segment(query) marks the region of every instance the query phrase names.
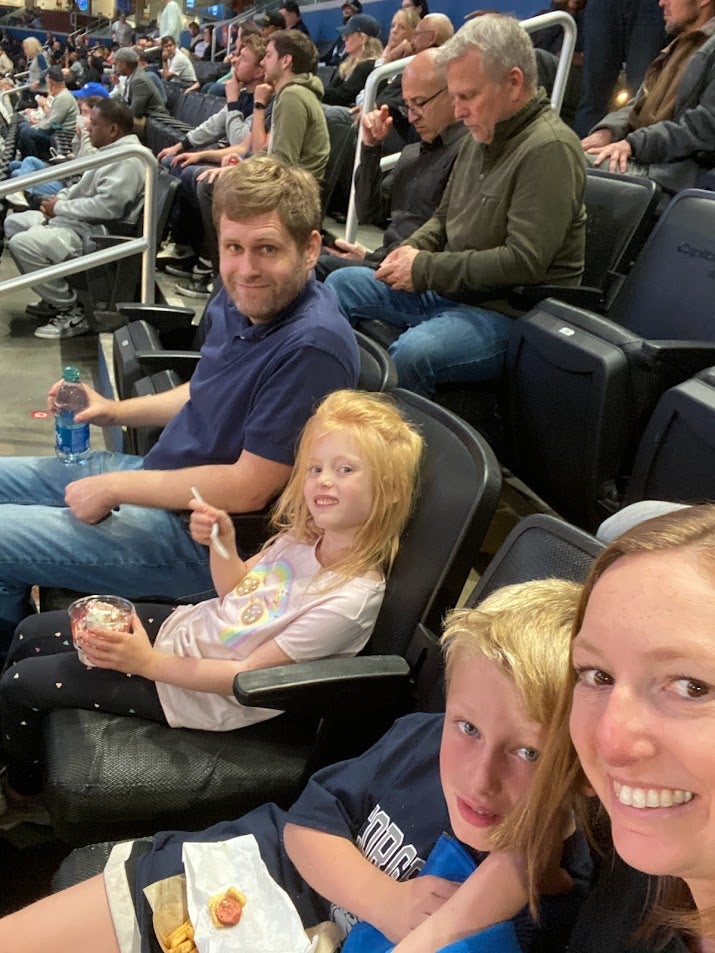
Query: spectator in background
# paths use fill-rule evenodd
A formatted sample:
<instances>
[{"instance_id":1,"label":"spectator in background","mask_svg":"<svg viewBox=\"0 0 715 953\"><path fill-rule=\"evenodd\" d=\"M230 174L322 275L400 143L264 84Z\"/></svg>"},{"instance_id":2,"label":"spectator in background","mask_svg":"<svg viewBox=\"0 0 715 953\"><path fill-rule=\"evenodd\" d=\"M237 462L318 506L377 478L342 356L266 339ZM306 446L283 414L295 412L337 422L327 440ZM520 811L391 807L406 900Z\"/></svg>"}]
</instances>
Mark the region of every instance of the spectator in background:
<instances>
[{"instance_id":1,"label":"spectator in background","mask_svg":"<svg viewBox=\"0 0 715 953\"><path fill-rule=\"evenodd\" d=\"M43 201L39 211L28 211L7 216L4 225L9 250L21 273L25 274L95 250L94 237L111 233L113 227L135 223L141 213L144 191L145 165L138 156L113 160L112 152L120 145L139 145L138 139L132 134L132 117L126 105L107 98L100 101L90 112L90 141L95 148L106 153L106 161L102 166L86 171L78 183ZM86 333L89 327L82 309L77 303L76 295L65 279L43 280L34 287L41 300L27 309L28 314L50 319L35 331L35 337L57 341Z\"/></svg>"},{"instance_id":2,"label":"spectator in background","mask_svg":"<svg viewBox=\"0 0 715 953\"><path fill-rule=\"evenodd\" d=\"M358 243L352 244L340 239L322 252L316 267L316 275L321 281L333 270L351 265L364 265L375 270L390 252L433 216L444 192L457 154L467 131L463 122L455 120L451 99L447 94L446 68L437 63L437 50L431 49L417 54L403 71L403 89L407 110L420 137L420 142L404 147L394 171L392 187L387 200L383 192L380 165L383 144L393 123L385 105L362 116L363 142L360 164L356 173L356 207L358 219L362 224L389 221L381 247L371 252Z\"/></svg>"},{"instance_id":3,"label":"spectator in background","mask_svg":"<svg viewBox=\"0 0 715 953\"><path fill-rule=\"evenodd\" d=\"M156 86L145 71L138 66L138 55L132 48L123 48L118 50L114 57L116 73L125 80L121 98L125 101L134 119L134 132L143 139L147 116L153 116L169 118L169 114Z\"/></svg>"},{"instance_id":4,"label":"spectator in background","mask_svg":"<svg viewBox=\"0 0 715 953\"><path fill-rule=\"evenodd\" d=\"M337 293L343 312L354 324L362 318L380 318L401 331L390 349L402 386L431 398L440 383L494 380L500 375L514 312L507 298L511 286L554 282L560 285L578 285L583 271L586 216L583 203L587 166L577 138L556 115L543 91L538 91L535 52L528 35L515 18L488 13L466 23L442 49L437 61L444 63L456 117L463 120L471 136L465 137L441 202L433 217L388 255L375 273L362 268L342 269L328 276L326 283Z\"/></svg>"},{"instance_id":5,"label":"spectator in background","mask_svg":"<svg viewBox=\"0 0 715 953\"><path fill-rule=\"evenodd\" d=\"M189 57L179 49L171 36L163 36L161 40L162 52L162 67L161 74L164 79L188 85L196 82L197 78L194 67Z\"/></svg>"},{"instance_id":6,"label":"spectator in background","mask_svg":"<svg viewBox=\"0 0 715 953\"><path fill-rule=\"evenodd\" d=\"M384 49L382 55L375 63L376 67L414 54L412 39L416 26L420 21L416 10L405 8L397 11L393 16L387 44Z\"/></svg>"},{"instance_id":7,"label":"spectator in background","mask_svg":"<svg viewBox=\"0 0 715 953\"><path fill-rule=\"evenodd\" d=\"M146 50L140 46L132 47L137 56L137 67L144 72L146 77L155 87L163 104L166 104L168 96L166 87L156 71L148 68L150 64L147 58Z\"/></svg>"},{"instance_id":8,"label":"spectator in background","mask_svg":"<svg viewBox=\"0 0 715 953\"><path fill-rule=\"evenodd\" d=\"M262 37L266 39L279 30L286 30L286 25L285 20L282 14L277 11L267 11L264 15L259 17L258 21Z\"/></svg>"},{"instance_id":9,"label":"spectator in background","mask_svg":"<svg viewBox=\"0 0 715 953\"><path fill-rule=\"evenodd\" d=\"M701 157L710 167L715 149L715 0L663 0L665 27L672 40L647 69L643 83L636 95L625 107L602 118L582 143L593 164L617 172L650 177L667 191L673 192L693 186L699 173Z\"/></svg>"},{"instance_id":10,"label":"spectator in background","mask_svg":"<svg viewBox=\"0 0 715 953\"><path fill-rule=\"evenodd\" d=\"M395 74L377 91L376 106L387 105L393 125L382 147L387 154L401 151L406 144L415 141L415 132L408 119L402 92L402 74ZM454 28L449 18L442 13L432 13L419 20L415 29L412 40L415 53L441 46L454 35Z\"/></svg>"},{"instance_id":11,"label":"spectator in background","mask_svg":"<svg viewBox=\"0 0 715 953\"><path fill-rule=\"evenodd\" d=\"M279 12L284 18L286 25L286 29L296 29L310 37L310 33L301 16L300 8L296 0L287 0L279 7Z\"/></svg>"},{"instance_id":12,"label":"spectator in background","mask_svg":"<svg viewBox=\"0 0 715 953\"><path fill-rule=\"evenodd\" d=\"M179 45L183 22L183 17L181 8L177 0L163 0L164 5L159 18L159 36L162 38L167 36L171 36L177 46Z\"/></svg>"},{"instance_id":13,"label":"spectator in background","mask_svg":"<svg viewBox=\"0 0 715 953\"><path fill-rule=\"evenodd\" d=\"M202 31L199 23L195 21L191 21L188 25L188 29L190 34L189 52L193 55L195 53L195 49L198 43L202 41Z\"/></svg>"},{"instance_id":14,"label":"spectator in background","mask_svg":"<svg viewBox=\"0 0 715 953\"><path fill-rule=\"evenodd\" d=\"M53 132L60 131L67 133L70 139L74 131L78 118L77 101L66 86L62 70L54 65L48 71L46 76L49 94L48 98L38 97L38 104L45 113L44 117L38 121L21 122L18 137L18 146L22 157L32 156L45 161L49 160Z\"/></svg>"},{"instance_id":15,"label":"spectator in background","mask_svg":"<svg viewBox=\"0 0 715 953\"><path fill-rule=\"evenodd\" d=\"M204 84L201 88L201 92L225 98L225 84L230 80L232 73L231 66L233 53L239 53L245 37L253 35L262 39L262 32L253 21L238 24L238 29L233 48L232 54L225 58L225 62L230 65L225 75L215 82ZM190 89L199 87L198 82L194 87L190 87Z\"/></svg>"},{"instance_id":16,"label":"spectator in background","mask_svg":"<svg viewBox=\"0 0 715 953\"><path fill-rule=\"evenodd\" d=\"M210 59L212 40L212 29L209 25L203 28L200 39L196 43L192 43L190 50L192 58L196 60L203 60Z\"/></svg>"},{"instance_id":17,"label":"spectator in background","mask_svg":"<svg viewBox=\"0 0 715 953\"><path fill-rule=\"evenodd\" d=\"M576 115L575 127L577 134L583 137L606 115L622 66L625 62L627 86L632 96L639 89L649 65L659 53L665 42L663 20L659 7L670 5L671 0L588 0L584 16L584 69L582 83L582 97ZM678 6L682 0L674 0Z\"/></svg>"},{"instance_id":18,"label":"spectator in background","mask_svg":"<svg viewBox=\"0 0 715 953\"><path fill-rule=\"evenodd\" d=\"M27 79L31 91L34 92L45 89L45 78L49 66L41 45L37 38L31 36L24 39L22 43L22 48L26 61L28 74Z\"/></svg>"},{"instance_id":19,"label":"spectator in background","mask_svg":"<svg viewBox=\"0 0 715 953\"><path fill-rule=\"evenodd\" d=\"M429 11L427 0L401 0L401 9L415 9L421 19L428 15Z\"/></svg>"},{"instance_id":20,"label":"spectator in background","mask_svg":"<svg viewBox=\"0 0 715 953\"><path fill-rule=\"evenodd\" d=\"M346 55L340 64L336 73L327 86L323 98L324 104L348 107L354 105L358 95L363 89L368 76L374 67L375 61L382 51L382 46L379 38L381 28L377 19L365 14L355 14L343 27L337 28L344 38Z\"/></svg>"},{"instance_id":21,"label":"spectator in background","mask_svg":"<svg viewBox=\"0 0 715 953\"><path fill-rule=\"evenodd\" d=\"M67 159L76 158L89 155L96 151L89 137L89 122L92 108L102 99L107 97L108 93L101 84L92 83L73 93L79 104L79 114L74 136ZM9 205L15 210L23 210L31 207L38 209L43 198L50 195L55 195L69 184L58 180L42 183L6 196ZM12 161L9 165L11 178L21 178L22 176L46 167L47 163L34 157L28 157L24 159Z\"/></svg>"},{"instance_id":22,"label":"spectator in background","mask_svg":"<svg viewBox=\"0 0 715 953\"><path fill-rule=\"evenodd\" d=\"M131 46L134 38L134 30L130 23L127 22L126 15L122 13L112 25L111 30L111 34L112 42L117 44L119 48Z\"/></svg>"},{"instance_id":23,"label":"spectator in background","mask_svg":"<svg viewBox=\"0 0 715 953\"><path fill-rule=\"evenodd\" d=\"M328 50L323 59L323 65L330 66L338 66L345 56L344 41L344 37L340 34L332 48ZM341 11L344 27L352 16L358 13L362 13L362 5L361 0L348 0L341 6Z\"/></svg>"}]
</instances>

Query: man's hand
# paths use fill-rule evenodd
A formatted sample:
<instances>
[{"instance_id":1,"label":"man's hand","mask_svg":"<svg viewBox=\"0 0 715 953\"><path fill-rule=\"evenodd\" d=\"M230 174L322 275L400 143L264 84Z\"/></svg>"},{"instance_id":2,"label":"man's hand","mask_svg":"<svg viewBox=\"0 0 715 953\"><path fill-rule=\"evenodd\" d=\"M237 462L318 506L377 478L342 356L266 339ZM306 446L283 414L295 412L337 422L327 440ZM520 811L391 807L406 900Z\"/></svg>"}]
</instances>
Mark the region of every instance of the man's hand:
<instances>
[{"instance_id":1,"label":"man's hand","mask_svg":"<svg viewBox=\"0 0 715 953\"><path fill-rule=\"evenodd\" d=\"M145 629L136 614L133 615L131 632L120 632L104 628L96 627L83 634L82 646L91 664L98 668L110 669L129 674L150 678L154 651Z\"/></svg>"},{"instance_id":2,"label":"man's hand","mask_svg":"<svg viewBox=\"0 0 715 953\"><path fill-rule=\"evenodd\" d=\"M119 416L119 410L120 402L115 400L109 400L83 383L84 389L88 396L88 406L83 410L75 414L76 421L82 423L88 422L97 426L111 426L121 423ZM47 404L48 411L52 413L56 411L54 399L63 380L59 380L52 385L48 393Z\"/></svg>"},{"instance_id":3,"label":"man's hand","mask_svg":"<svg viewBox=\"0 0 715 953\"><path fill-rule=\"evenodd\" d=\"M67 485L65 495L65 502L74 516L83 522L90 524L97 523L110 513L115 505L121 503L114 496L111 490L111 479L114 474L99 474L71 482Z\"/></svg>"},{"instance_id":4,"label":"man's hand","mask_svg":"<svg viewBox=\"0 0 715 953\"><path fill-rule=\"evenodd\" d=\"M197 177L196 181L205 181L209 184L214 183L218 177L228 169L233 163L229 164L224 159L222 162L222 167L218 168L204 169Z\"/></svg>"},{"instance_id":5,"label":"man's hand","mask_svg":"<svg viewBox=\"0 0 715 953\"><path fill-rule=\"evenodd\" d=\"M233 70L232 69L230 77L224 85L226 96L227 103L237 102L241 89L241 85L237 79Z\"/></svg>"},{"instance_id":6,"label":"man's hand","mask_svg":"<svg viewBox=\"0 0 715 953\"><path fill-rule=\"evenodd\" d=\"M594 155L593 165L598 166L607 161L607 171L622 173L626 171L629 160L632 158L632 149L627 140L620 140L604 147L600 149L591 149L587 150L588 154Z\"/></svg>"},{"instance_id":7,"label":"man's hand","mask_svg":"<svg viewBox=\"0 0 715 953\"><path fill-rule=\"evenodd\" d=\"M175 166L183 167L194 164L198 164L205 161L205 152L186 152L174 157L171 164Z\"/></svg>"},{"instance_id":8,"label":"man's hand","mask_svg":"<svg viewBox=\"0 0 715 953\"><path fill-rule=\"evenodd\" d=\"M384 141L393 125L393 121L387 105L383 105L362 116L363 139L363 143L368 146L375 146Z\"/></svg>"},{"instance_id":9,"label":"man's hand","mask_svg":"<svg viewBox=\"0 0 715 953\"><path fill-rule=\"evenodd\" d=\"M602 148L612 143L614 138L612 131L608 129L604 128L598 130L581 140L581 144L584 151L589 152Z\"/></svg>"},{"instance_id":10,"label":"man's hand","mask_svg":"<svg viewBox=\"0 0 715 953\"><path fill-rule=\"evenodd\" d=\"M391 892L390 903L389 923L381 922L380 928L393 943L399 942L427 918L434 913L456 892L460 884L431 875L427 875L395 884L398 889Z\"/></svg>"},{"instance_id":11,"label":"man's hand","mask_svg":"<svg viewBox=\"0 0 715 953\"><path fill-rule=\"evenodd\" d=\"M177 156L184 151L180 142L174 145L163 149L157 154L157 160L161 161L165 158Z\"/></svg>"},{"instance_id":12,"label":"man's hand","mask_svg":"<svg viewBox=\"0 0 715 953\"><path fill-rule=\"evenodd\" d=\"M339 258L353 260L363 260L367 253L368 249L359 243L351 243L341 239L336 239L334 246L325 246L325 249L329 254Z\"/></svg>"},{"instance_id":13,"label":"man's hand","mask_svg":"<svg viewBox=\"0 0 715 953\"><path fill-rule=\"evenodd\" d=\"M272 85L268 83L261 83L256 86L254 90L254 104L257 103L267 106L274 92Z\"/></svg>"},{"instance_id":14,"label":"man's hand","mask_svg":"<svg viewBox=\"0 0 715 953\"><path fill-rule=\"evenodd\" d=\"M412 280L412 264L419 251L409 246L400 246L389 253L375 273L375 277L388 285L393 289L411 292L415 290Z\"/></svg>"},{"instance_id":15,"label":"man's hand","mask_svg":"<svg viewBox=\"0 0 715 953\"><path fill-rule=\"evenodd\" d=\"M46 218L51 219L55 217L55 206L58 200L58 196L51 196L40 203L40 211Z\"/></svg>"}]
</instances>

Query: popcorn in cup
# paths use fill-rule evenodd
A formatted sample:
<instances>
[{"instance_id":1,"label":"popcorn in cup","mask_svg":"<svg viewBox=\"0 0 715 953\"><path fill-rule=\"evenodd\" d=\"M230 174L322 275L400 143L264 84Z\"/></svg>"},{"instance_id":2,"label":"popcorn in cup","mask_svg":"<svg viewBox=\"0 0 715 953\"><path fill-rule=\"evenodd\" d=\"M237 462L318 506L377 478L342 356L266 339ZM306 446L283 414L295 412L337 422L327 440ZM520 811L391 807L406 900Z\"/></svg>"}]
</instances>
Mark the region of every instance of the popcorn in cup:
<instances>
[{"instance_id":1,"label":"popcorn in cup","mask_svg":"<svg viewBox=\"0 0 715 953\"><path fill-rule=\"evenodd\" d=\"M134 607L131 602L121 597L109 595L90 595L75 601L68 608L71 623L72 637L80 661L88 667L92 667L83 650L83 637L86 631L99 627L122 632L130 632Z\"/></svg>"}]
</instances>

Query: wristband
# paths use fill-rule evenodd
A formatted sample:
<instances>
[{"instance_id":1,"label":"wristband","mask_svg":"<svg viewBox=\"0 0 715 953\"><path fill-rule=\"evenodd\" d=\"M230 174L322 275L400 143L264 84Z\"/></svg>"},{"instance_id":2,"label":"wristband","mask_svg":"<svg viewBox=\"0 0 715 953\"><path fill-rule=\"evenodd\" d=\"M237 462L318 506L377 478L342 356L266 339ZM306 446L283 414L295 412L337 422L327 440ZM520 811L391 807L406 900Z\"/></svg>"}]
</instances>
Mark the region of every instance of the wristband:
<instances>
[{"instance_id":1,"label":"wristband","mask_svg":"<svg viewBox=\"0 0 715 953\"><path fill-rule=\"evenodd\" d=\"M267 108L267 104L262 103L258 102L254 102L253 106L254 110L264 110Z\"/></svg>"}]
</instances>

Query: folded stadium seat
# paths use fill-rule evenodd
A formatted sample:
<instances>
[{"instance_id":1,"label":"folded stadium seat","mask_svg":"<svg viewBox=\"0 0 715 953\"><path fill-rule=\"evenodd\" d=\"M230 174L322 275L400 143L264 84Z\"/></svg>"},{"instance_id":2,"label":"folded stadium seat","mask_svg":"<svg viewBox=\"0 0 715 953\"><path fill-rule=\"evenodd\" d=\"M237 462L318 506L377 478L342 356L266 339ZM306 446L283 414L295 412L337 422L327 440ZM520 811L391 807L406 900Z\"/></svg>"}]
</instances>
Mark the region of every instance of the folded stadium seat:
<instances>
[{"instance_id":1,"label":"folded stadium seat","mask_svg":"<svg viewBox=\"0 0 715 953\"><path fill-rule=\"evenodd\" d=\"M708 500L715 501L715 367L710 367L689 380L667 391L662 395L640 440L625 498L626 505L639 500L653 499L692 503Z\"/></svg>"},{"instance_id":2,"label":"folded stadium seat","mask_svg":"<svg viewBox=\"0 0 715 953\"><path fill-rule=\"evenodd\" d=\"M230 66L222 61L207 61L199 60L193 62L194 69L196 74L197 80L200 84L212 83L217 81L228 73ZM220 96L219 99L224 99Z\"/></svg>"},{"instance_id":3,"label":"folded stadium seat","mask_svg":"<svg viewBox=\"0 0 715 953\"><path fill-rule=\"evenodd\" d=\"M148 117L146 127L147 146L155 155L163 149L169 147L180 141L186 134L200 125L226 105L226 101L218 97L196 92L182 94L171 117Z\"/></svg>"},{"instance_id":4,"label":"folded stadium seat","mask_svg":"<svg viewBox=\"0 0 715 953\"><path fill-rule=\"evenodd\" d=\"M687 189L671 201L615 297L606 317L549 298L514 324L505 361L506 427L509 444L508 465L563 516L592 529L619 507L623 497L623 482L632 464L637 443L661 393L715 362L715 303L712 277L715 264L715 193Z\"/></svg>"},{"instance_id":5,"label":"folded stadium seat","mask_svg":"<svg viewBox=\"0 0 715 953\"><path fill-rule=\"evenodd\" d=\"M411 708L409 666L404 657L419 622L436 630L445 610L456 603L495 509L501 486L500 468L489 446L474 430L446 410L405 390L392 393L401 412L421 429L426 442L419 496L390 576L375 630L363 658L329 661L355 663L359 676L345 685L345 697L357 702L344 722L348 709L336 671L350 672L351 667L307 663L276 670L279 681L292 682L305 677L306 668L325 680L335 719L321 718L318 686L299 690L301 710L232 732L211 732L170 728L145 721L76 710L53 711L44 721L46 760L44 795L57 835L75 845L151 832L168 827L200 829L222 818L236 816L267 800L289 805L315 767L338 756L348 757L350 745L366 746L399 713ZM384 673L383 659L367 656L395 655ZM365 695L359 687L360 678L370 681ZM449 472L449 493L444 492L444 474ZM382 675L369 679L375 669Z\"/></svg>"},{"instance_id":6,"label":"folded stadium seat","mask_svg":"<svg viewBox=\"0 0 715 953\"><path fill-rule=\"evenodd\" d=\"M330 153L328 162L321 185L321 205L324 215L328 211L334 193L344 174L346 167L352 170L357 142L357 127L352 123L346 123L327 120L330 144Z\"/></svg>"},{"instance_id":7,"label":"folded stadium seat","mask_svg":"<svg viewBox=\"0 0 715 953\"><path fill-rule=\"evenodd\" d=\"M318 713L332 724L333 737L352 737L354 726L362 724L366 708L393 691L397 715L408 710L440 711L444 709L443 668L437 640L426 624L418 624L402 658L382 655L312 662L284 669L266 670L239 676L235 689L243 704L264 704L259 698L271 698L270 704L286 705L288 711ZM467 600L467 605L475 606L498 587L528 580L557 577L583 582L593 560L604 547L594 537L553 517L537 515L525 518L513 529L491 561L477 586ZM53 891L59 891L102 872L113 843L104 842L74 850L64 861L53 879ZM283 775L285 752L270 750L265 758L276 759L276 771ZM347 757L341 743L335 750L325 752L334 759ZM361 747L367 747L375 738L364 736ZM239 807L224 816L237 817L243 809ZM407 708L400 710L408 691L409 697ZM385 652L389 646L381 644L376 651ZM267 790L264 800L271 799Z\"/></svg>"},{"instance_id":8,"label":"folded stadium seat","mask_svg":"<svg viewBox=\"0 0 715 953\"><path fill-rule=\"evenodd\" d=\"M660 191L652 180L628 177L595 169L588 169L584 200L587 216L584 277L580 286L567 288L547 285L520 288L514 291L514 303L526 312L538 302L550 296L589 308L601 310L622 281L652 228ZM457 383L440 386L434 399L481 430L500 456L503 439L500 410L498 405L499 383L488 382L482 385ZM358 325L363 332L387 347L399 336L397 329L378 320L365 320Z\"/></svg>"}]
</instances>

